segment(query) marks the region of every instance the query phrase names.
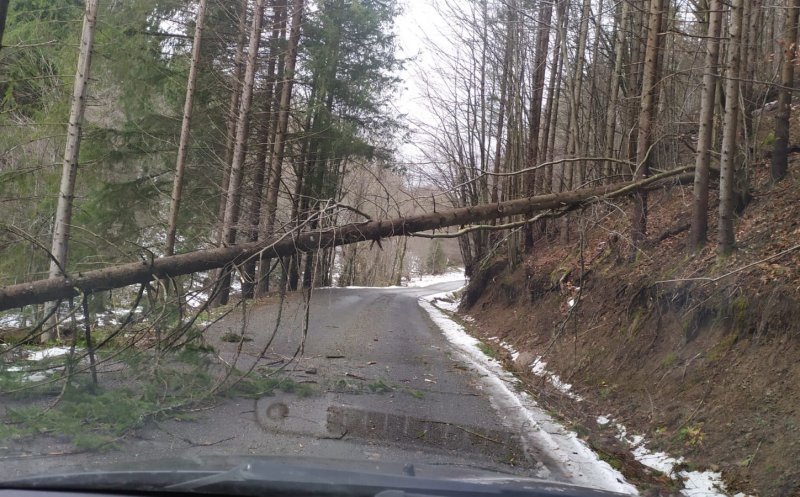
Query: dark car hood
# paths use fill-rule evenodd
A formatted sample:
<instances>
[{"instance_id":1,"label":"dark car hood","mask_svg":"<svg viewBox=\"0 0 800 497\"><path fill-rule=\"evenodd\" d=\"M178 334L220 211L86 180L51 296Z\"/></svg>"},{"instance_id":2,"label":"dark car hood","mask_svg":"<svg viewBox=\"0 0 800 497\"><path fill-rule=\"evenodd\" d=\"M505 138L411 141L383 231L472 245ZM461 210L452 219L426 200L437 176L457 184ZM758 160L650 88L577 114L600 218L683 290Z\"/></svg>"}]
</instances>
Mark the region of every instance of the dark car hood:
<instances>
[{"instance_id":1,"label":"dark car hood","mask_svg":"<svg viewBox=\"0 0 800 497\"><path fill-rule=\"evenodd\" d=\"M81 470L31 477L0 483L0 489L43 489L105 491L163 492L236 495L249 496L262 495L265 488L279 494L283 491L298 495L307 494L322 495L376 495L387 490L417 495L517 495L607 497L619 495L598 490L577 487L563 483L538 480L482 468L448 465L423 465L382 462L336 460L303 457L299 458L263 456L256 457L204 456L155 460L101 469Z\"/></svg>"}]
</instances>

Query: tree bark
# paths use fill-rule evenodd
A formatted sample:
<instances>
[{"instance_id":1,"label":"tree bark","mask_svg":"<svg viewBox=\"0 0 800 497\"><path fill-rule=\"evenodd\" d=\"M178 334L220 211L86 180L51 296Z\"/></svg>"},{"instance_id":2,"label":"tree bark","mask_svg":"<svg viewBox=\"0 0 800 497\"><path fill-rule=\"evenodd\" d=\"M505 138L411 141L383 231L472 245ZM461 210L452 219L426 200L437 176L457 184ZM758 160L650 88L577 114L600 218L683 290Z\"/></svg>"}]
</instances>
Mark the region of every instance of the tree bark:
<instances>
[{"instance_id":1,"label":"tree bark","mask_svg":"<svg viewBox=\"0 0 800 497\"><path fill-rule=\"evenodd\" d=\"M236 226L239 220L241 189L248 138L253 90L258 59L258 53L260 42L265 4L265 0L256 0L250 32L244 79L236 127L236 136L233 157L231 164L226 206L223 222L223 228L222 245L235 245L237 231ZM231 280L231 271L222 271L215 293L216 297L215 303L221 305L226 304L229 296Z\"/></svg>"},{"instance_id":2,"label":"tree bark","mask_svg":"<svg viewBox=\"0 0 800 497\"><path fill-rule=\"evenodd\" d=\"M771 176L773 181L779 181L785 177L788 167L789 134L792 94L794 86L794 66L797 56L798 20L798 14L800 14L800 0L787 0L785 35L783 42L783 65L781 71L781 85L779 89L778 108L775 120L775 140L771 163Z\"/></svg>"},{"instance_id":3,"label":"tree bark","mask_svg":"<svg viewBox=\"0 0 800 497\"><path fill-rule=\"evenodd\" d=\"M697 143L692 222L691 229L689 250L693 253L706 241L708 228L709 174L714 125L714 115L720 46L719 38L721 33L723 4L721 0L711 0L706 44L705 71L703 78L703 89L701 97L701 109L699 119L700 126Z\"/></svg>"},{"instance_id":4,"label":"tree bark","mask_svg":"<svg viewBox=\"0 0 800 497\"><path fill-rule=\"evenodd\" d=\"M171 256L174 252L179 208L182 195L186 158L189 139L194 98L202 39L207 0L200 0L197 11L195 32L193 42L191 61L188 78L179 145L168 220L165 247L165 254Z\"/></svg>"},{"instance_id":5,"label":"tree bark","mask_svg":"<svg viewBox=\"0 0 800 497\"><path fill-rule=\"evenodd\" d=\"M539 144L542 113L542 107L550 34L550 26L552 15L552 3L548 1L541 4L537 30L536 47L533 76L533 88L529 116L528 153L526 167L534 167L539 159L540 148ZM535 195L537 190L537 183L542 184L542 172L530 172L526 178L526 194L530 196ZM525 229L525 251L532 251L534 240L534 225L528 225Z\"/></svg>"},{"instance_id":6,"label":"tree bark","mask_svg":"<svg viewBox=\"0 0 800 497\"><path fill-rule=\"evenodd\" d=\"M304 6L304 0L293 0L292 9L292 18L288 45L285 59L282 91L276 130L274 148L271 160L270 175L264 205L265 210L264 223L261 232L265 238L272 237L276 219L278 198L282 175L282 169L286 146L293 87ZM262 294L264 287L261 282L266 279L268 270L267 264L262 264L259 270L257 293Z\"/></svg>"},{"instance_id":7,"label":"tree bark","mask_svg":"<svg viewBox=\"0 0 800 497\"><path fill-rule=\"evenodd\" d=\"M9 0L0 0L0 49L2 49L2 42L4 33L9 3Z\"/></svg>"},{"instance_id":8,"label":"tree bark","mask_svg":"<svg viewBox=\"0 0 800 497\"><path fill-rule=\"evenodd\" d=\"M563 212L599 202L627 196L639 191L663 187L663 181L692 170L692 165L651 176L639 182L623 183L564 193L552 194L399 218L350 224L321 231L300 233L294 232L272 237L258 242L203 250L110 267L78 274L67 278L59 277L8 286L0 288L0 311L72 297L81 292L90 293L194 273L244 263L249 257L273 258L365 241L373 241L396 236L403 236L453 226L459 226L516 215L528 215L545 210L559 210Z\"/></svg>"},{"instance_id":9,"label":"tree bark","mask_svg":"<svg viewBox=\"0 0 800 497\"><path fill-rule=\"evenodd\" d=\"M53 230L49 276L52 278L68 276L66 272L72 213L83 123L91 63L95 27L99 0L87 0L85 7L79 54L67 130L67 139L63 159L62 174ZM45 340L53 338L51 333L45 333L41 339Z\"/></svg>"},{"instance_id":10,"label":"tree bark","mask_svg":"<svg viewBox=\"0 0 800 497\"><path fill-rule=\"evenodd\" d=\"M605 156L611 158L615 156L616 132L620 89L624 76L623 72L626 37L625 27L629 14L630 3L626 0L622 0L615 23L615 60L612 78L610 83L609 104L606 117L605 148ZM613 163L609 160L604 169L606 178L603 183L612 183L613 169Z\"/></svg>"},{"instance_id":11,"label":"tree bark","mask_svg":"<svg viewBox=\"0 0 800 497\"><path fill-rule=\"evenodd\" d=\"M650 169L653 119L655 115L657 94L656 87L658 83L661 37L660 33L665 0L650 0L650 6L642 81L642 94L640 104L636 152L637 169L634 174L634 180L641 180L650 175ZM631 219L631 235L634 253L645 239L647 228L647 194L642 192L635 195Z\"/></svg>"},{"instance_id":12,"label":"tree bark","mask_svg":"<svg viewBox=\"0 0 800 497\"><path fill-rule=\"evenodd\" d=\"M263 98L264 102L263 114L259 134L261 141L258 145L255 163L256 171L252 186L252 196L247 217L248 231L248 241L254 242L258 240L261 215L264 184L269 175L274 141L276 119L274 119L273 105L278 105L275 101L275 92L280 90L276 74L283 74L283 65L278 63L283 46L285 39L287 0L278 0L273 3L273 19L268 61L266 71L266 86ZM249 261L242 270L242 293L245 298L251 298L255 297L256 277L256 261Z\"/></svg>"},{"instance_id":13,"label":"tree bark","mask_svg":"<svg viewBox=\"0 0 800 497\"><path fill-rule=\"evenodd\" d=\"M223 165L223 175L220 189L221 193L218 211L219 228L216 242L221 245L223 238L223 221L227 205L227 199L230 176L230 167L233 159L234 147L236 136L237 115L241 94L243 71L244 46L246 41L247 15L249 0L243 0L239 19L237 44L234 59L232 82L232 89L229 102L227 118L225 161Z\"/></svg>"},{"instance_id":14,"label":"tree bark","mask_svg":"<svg viewBox=\"0 0 800 497\"><path fill-rule=\"evenodd\" d=\"M735 0L731 8L730 27L730 37L727 49L728 53L727 68L725 87L725 115L720 165L720 196L718 234L718 249L721 254L728 254L733 250L735 242L734 225L734 210L735 158L737 151L737 138L739 119L739 95L741 55L740 49L741 35L743 20L743 0Z\"/></svg>"}]
</instances>

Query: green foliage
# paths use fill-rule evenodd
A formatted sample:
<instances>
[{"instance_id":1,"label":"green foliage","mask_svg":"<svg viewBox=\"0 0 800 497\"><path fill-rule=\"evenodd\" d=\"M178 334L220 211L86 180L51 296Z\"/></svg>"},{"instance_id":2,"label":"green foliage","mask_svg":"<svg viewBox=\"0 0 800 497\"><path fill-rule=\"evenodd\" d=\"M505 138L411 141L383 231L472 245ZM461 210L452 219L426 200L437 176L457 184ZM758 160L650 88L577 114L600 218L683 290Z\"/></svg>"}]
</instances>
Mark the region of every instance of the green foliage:
<instances>
[{"instance_id":1,"label":"green foliage","mask_svg":"<svg viewBox=\"0 0 800 497\"><path fill-rule=\"evenodd\" d=\"M136 253L148 258L147 248L160 244L155 228L163 219L163 203L170 186L189 62L190 38L161 36L164 18L183 22L191 29L193 13L182 0L144 0L135 2L101 2L96 32L79 168L68 269L92 267L99 262L129 261ZM76 0L26 0L11 3L0 59L0 123L4 130L0 137L0 196L9 215L3 222L19 227L47 247L57 195L64 136L78 52L84 2ZM236 29L236 8L211 7L207 19L208 42L203 47L203 68L198 79L189 160L198 173L188 175L185 187L187 208L183 212L181 245L195 248L209 232L209 223L190 222L214 193L216 162L223 146L227 85L224 74L230 47L220 40ZM0 284L18 282L23 275L41 276L50 264L43 250L28 240L0 229Z\"/></svg>"},{"instance_id":2,"label":"green foliage","mask_svg":"<svg viewBox=\"0 0 800 497\"><path fill-rule=\"evenodd\" d=\"M84 374L75 376L66 387L58 403L53 408L36 405L6 410L5 419L0 420L0 439L19 439L39 435L55 435L68 438L77 449L102 450L113 448L115 441L150 420L165 417L184 417L181 409L208 400L212 396L219 380L212 372L214 368L209 354L194 348L186 348L155 360L152 354L131 350L119 352L114 359L126 365L127 371L120 385L113 387L95 387ZM309 385L299 384L284 375L251 373L247 375L235 370L228 379L231 388L219 389L227 395L255 398L272 394L277 390L294 393L301 397L312 395L314 391ZM0 375L0 391L31 385L24 372L1 370ZM45 393L59 393L62 386L58 383L26 390L26 396L40 396ZM37 362L37 367L47 367L43 365Z\"/></svg>"},{"instance_id":3,"label":"green foliage","mask_svg":"<svg viewBox=\"0 0 800 497\"><path fill-rule=\"evenodd\" d=\"M253 339L249 337L240 335L236 333L231 331L226 331L220 338L221 341L231 343L247 342L251 342Z\"/></svg>"},{"instance_id":4,"label":"green foliage","mask_svg":"<svg viewBox=\"0 0 800 497\"><path fill-rule=\"evenodd\" d=\"M235 395L250 398L258 398L269 395L273 395L276 389L288 393L294 393L300 397L307 397L313 395L314 391L312 387L308 384L298 383L292 379L284 376L279 376L273 375L261 376L257 374L252 374L245 377L241 377L235 382L231 391Z\"/></svg>"},{"instance_id":5,"label":"green foliage","mask_svg":"<svg viewBox=\"0 0 800 497\"><path fill-rule=\"evenodd\" d=\"M486 355L491 358L495 359L497 358L497 354L495 350L486 344L481 342L477 344L477 347Z\"/></svg>"},{"instance_id":6,"label":"green foliage","mask_svg":"<svg viewBox=\"0 0 800 497\"><path fill-rule=\"evenodd\" d=\"M367 385L369 390L374 393L386 393L393 392L394 388L388 385L382 380L377 380Z\"/></svg>"}]
</instances>

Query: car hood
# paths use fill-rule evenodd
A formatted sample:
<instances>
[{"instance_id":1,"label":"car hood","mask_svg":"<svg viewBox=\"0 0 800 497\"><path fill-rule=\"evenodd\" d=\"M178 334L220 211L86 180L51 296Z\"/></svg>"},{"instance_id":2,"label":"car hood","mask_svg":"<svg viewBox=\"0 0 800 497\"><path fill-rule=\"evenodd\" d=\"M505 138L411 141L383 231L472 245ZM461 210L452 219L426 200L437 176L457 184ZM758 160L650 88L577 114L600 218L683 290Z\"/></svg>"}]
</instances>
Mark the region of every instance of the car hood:
<instances>
[{"instance_id":1,"label":"car hood","mask_svg":"<svg viewBox=\"0 0 800 497\"><path fill-rule=\"evenodd\" d=\"M307 457L262 456L256 457L205 456L154 460L99 469L67 471L57 474L40 475L0 483L0 489L46 489L53 490L163 492L254 496L263 494L264 490L290 492L294 494L373 496L388 490L421 495L514 495L608 497L618 495L598 490L582 488L563 483L527 478L490 469L466 466L360 461L333 460Z\"/></svg>"}]
</instances>

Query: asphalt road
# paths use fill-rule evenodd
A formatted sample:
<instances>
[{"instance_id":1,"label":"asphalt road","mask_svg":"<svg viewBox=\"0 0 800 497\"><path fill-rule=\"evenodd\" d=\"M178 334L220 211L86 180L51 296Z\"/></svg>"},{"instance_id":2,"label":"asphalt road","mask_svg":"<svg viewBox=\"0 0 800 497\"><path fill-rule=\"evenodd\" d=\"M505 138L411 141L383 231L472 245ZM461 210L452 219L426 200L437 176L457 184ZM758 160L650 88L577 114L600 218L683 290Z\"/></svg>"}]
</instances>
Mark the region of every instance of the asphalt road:
<instances>
[{"instance_id":1,"label":"asphalt road","mask_svg":"<svg viewBox=\"0 0 800 497\"><path fill-rule=\"evenodd\" d=\"M102 454L74 454L69 456L30 454L23 458L2 457L0 478L56 471L77 466L93 468L114 463L143 462L172 456L185 457L212 455L278 455L490 468L521 475L564 479L562 469L525 443L494 402L479 372L455 350L418 302L419 297L457 289L464 282L448 282L421 288L371 289L315 289L308 312L308 326L305 334L306 304L299 294L292 295L284 305L281 321L266 354L262 354L274 330L279 307L273 302L249 307L244 322L240 311L209 329L206 340L218 350L221 358L243 370L252 366L270 371L280 368L297 382L309 384L316 393L308 398L286 393L256 400L237 398L223 400L191 421L165 420L123 441L119 450ZM251 340L239 345L219 340L224 333L244 331Z\"/></svg>"}]
</instances>

